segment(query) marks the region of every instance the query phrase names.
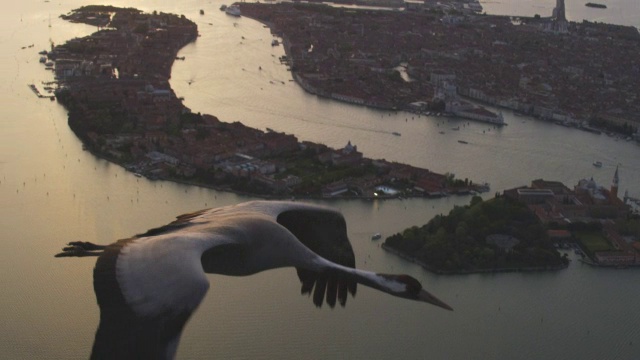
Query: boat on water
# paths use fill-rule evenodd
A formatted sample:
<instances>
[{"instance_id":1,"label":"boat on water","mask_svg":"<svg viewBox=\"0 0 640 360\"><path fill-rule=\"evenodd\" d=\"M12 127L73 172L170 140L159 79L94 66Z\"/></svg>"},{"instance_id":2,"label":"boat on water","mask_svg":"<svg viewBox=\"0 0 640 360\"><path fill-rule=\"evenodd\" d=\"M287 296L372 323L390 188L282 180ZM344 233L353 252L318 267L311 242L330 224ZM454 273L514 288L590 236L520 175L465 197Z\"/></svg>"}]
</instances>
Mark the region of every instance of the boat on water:
<instances>
[{"instance_id":1,"label":"boat on water","mask_svg":"<svg viewBox=\"0 0 640 360\"><path fill-rule=\"evenodd\" d=\"M468 144L468 142L463 140L458 140L458 143L464 144Z\"/></svg>"},{"instance_id":2,"label":"boat on water","mask_svg":"<svg viewBox=\"0 0 640 360\"><path fill-rule=\"evenodd\" d=\"M397 136L401 136L402 135L398 132L392 132L393 135Z\"/></svg>"},{"instance_id":3,"label":"boat on water","mask_svg":"<svg viewBox=\"0 0 640 360\"><path fill-rule=\"evenodd\" d=\"M239 7L236 5L231 5L227 7L226 8L225 13L232 16L239 17L241 16L241 12Z\"/></svg>"},{"instance_id":4,"label":"boat on water","mask_svg":"<svg viewBox=\"0 0 640 360\"><path fill-rule=\"evenodd\" d=\"M381 234L380 233L376 233L371 236L371 240L377 240L381 238Z\"/></svg>"},{"instance_id":5,"label":"boat on water","mask_svg":"<svg viewBox=\"0 0 640 360\"><path fill-rule=\"evenodd\" d=\"M602 165L603 165L601 161L596 161L593 163L593 167L594 166L598 168L602 167Z\"/></svg>"},{"instance_id":6,"label":"boat on water","mask_svg":"<svg viewBox=\"0 0 640 360\"><path fill-rule=\"evenodd\" d=\"M598 3L596 3L589 2L584 5L588 7L603 9L605 9L608 7L604 4Z\"/></svg>"}]
</instances>

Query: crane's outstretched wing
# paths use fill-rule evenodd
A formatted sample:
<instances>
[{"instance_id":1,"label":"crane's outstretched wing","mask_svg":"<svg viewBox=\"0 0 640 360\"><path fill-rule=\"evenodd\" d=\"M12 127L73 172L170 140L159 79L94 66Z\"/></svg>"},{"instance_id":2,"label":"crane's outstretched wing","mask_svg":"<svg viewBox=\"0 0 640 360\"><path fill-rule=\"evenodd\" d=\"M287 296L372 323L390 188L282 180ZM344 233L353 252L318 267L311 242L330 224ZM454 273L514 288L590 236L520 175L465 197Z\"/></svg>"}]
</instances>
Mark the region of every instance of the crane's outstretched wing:
<instances>
[{"instance_id":1,"label":"crane's outstretched wing","mask_svg":"<svg viewBox=\"0 0 640 360\"><path fill-rule=\"evenodd\" d=\"M205 249L228 245L230 241L223 236L202 236L190 233L190 228L197 224L191 221L205 212L201 211L179 216L175 221L131 238L120 240L105 247L94 268L94 289L100 310L100 320L92 351L92 358L109 359L150 359L173 358L184 326L207 292L209 284L201 265L200 258Z\"/></svg>"},{"instance_id":2,"label":"crane's outstretched wing","mask_svg":"<svg viewBox=\"0 0 640 360\"><path fill-rule=\"evenodd\" d=\"M320 208L312 210L308 209L287 210L277 215L277 222L286 228L301 242L316 254L332 262L351 268L355 267L355 256L351 245L347 236L346 223L342 215L336 211ZM348 292L355 296L357 283L348 279L341 273L328 272L320 273L298 267L297 272L302 284L301 293L310 295L313 290L313 301L316 306L321 306L324 299L330 307L334 307L337 299L343 307L346 303Z\"/></svg>"},{"instance_id":3,"label":"crane's outstretched wing","mask_svg":"<svg viewBox=\"0 0 640 360\"><path fill-rule=\"evenodd\" d=\"M94 270L94 289L100 310L100 321L96 334L91 357L115 359L172 358L175 354L181 333L187 321L206 293L209 285L203 272L185 264L186 270L180 266L176 267L177 262L165 262L162 257L155 259L141 257L137 254L131 254L131 247L145 246L144 242L153 242L153 236L121 240L108 246L97 260ZM167 265L163 271L158 271L159 266ZM144 244L135 244L140 240ZM194 261L198 262L199 258L195 257ZM156 262L152 264L147 261Z\"/></svg>"}]
</instances>

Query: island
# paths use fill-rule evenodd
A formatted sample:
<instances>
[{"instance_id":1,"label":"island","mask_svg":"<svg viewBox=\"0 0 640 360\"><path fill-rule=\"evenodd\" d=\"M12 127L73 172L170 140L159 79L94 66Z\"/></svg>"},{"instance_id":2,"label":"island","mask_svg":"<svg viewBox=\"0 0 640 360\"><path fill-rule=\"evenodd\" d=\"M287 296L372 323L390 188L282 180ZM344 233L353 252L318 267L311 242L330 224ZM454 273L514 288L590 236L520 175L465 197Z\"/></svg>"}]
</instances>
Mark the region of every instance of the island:
<instances>
[{"instance_id":1,"label":"island","mask_svg":"<svg viewBox=\"0 0 640 360\"><path fill-rule=\"evenodd\" d=\"M226 123L211 115L195 113L183 105L169 85L171 68L180 48L198 39L197 25L185 17L161 12L145 13L135 9L109 6L85 6L62 16L65 20L95 25L100 29L90 36L70 40L46 53L47 61L53 62L58 88L55 93L56 99L67 109L69 126L82 141L85 149L99 156L124 166L138 175L154 179L165 179L266 197L380 198L391 197L435 197L489 190L487 184L478 184L468 179L456 179L453 174L439 174L426 169L384 160L366 158L351 141L338 150L322 144L299 141L294 135L250 128L238 122Z\"/></svg>"},{"instance_id":2,"label":"island","mask_svg":"<svg viewBox=\"0 0 640 360\"><path fill-rule=\"evenodd\" d=\"M510 271L552 270L564 268L568 263L568 258L560 255L546 235L545 229L532 212L528 211L525 204L503 196L484 201L478 196L474 196L468 206L456 206L447 216L437 216L421 227L415 226L387 238L383 244L383 248L420 264L428 270L441 274L483 272Z\"/></svg>"},{"instance_id":3,"label":"island","mask_svg":"<svg viewBox=\"0 0 640 360\"><path fill-rule=\"evenodd\" d=\"M628 203L631 199L626 194L623 201L618 196L619 173L616 169L611 187L607 189L599 185L592 179L582 179L571 189L557 181L534 180L530 185L507 190L486 201L475 195L469 205L454 207L448 215L438 215L421 227L414 226L387 238L382 248L416 263L433 272L447 274L486 272L559 270L569 265L568 253L570 249L581 256L582 262L595 266L624 268L629 267L640 267L640 215L632 212Z\"/></svg>"},{"instance_id":4,"label":"island","mask_svg":"<svg viewBox=\"0 0 640 360\"><path fill-rule=\"evenodd\" d=\"M414 112L451 114L458 117L501 124L500 114L481 107L486 104L593 132L615 132L631 137L637 134L640 121L640 75L636 62L640 55L640 34L636 28L584 21L580 23L567 21L563 11L555 11L553 16L515 17L480 14L465 1L447 1L406 2L403 10L385 10L292 2L275 4L239 3L243 16L257 19L270 27L274 36L281 38L286 54L285 62L289 65L296 81L309 93L355 104L383 109L401 109Z\"/></svg>"}]
</instances>

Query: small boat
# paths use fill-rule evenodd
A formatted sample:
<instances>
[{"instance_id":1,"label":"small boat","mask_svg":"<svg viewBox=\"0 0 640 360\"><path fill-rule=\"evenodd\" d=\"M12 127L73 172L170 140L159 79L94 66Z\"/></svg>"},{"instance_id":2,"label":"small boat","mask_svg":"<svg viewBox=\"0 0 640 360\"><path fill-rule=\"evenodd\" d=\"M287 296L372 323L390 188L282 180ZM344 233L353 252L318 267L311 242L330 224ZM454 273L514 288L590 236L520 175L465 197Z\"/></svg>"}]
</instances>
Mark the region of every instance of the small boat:
<instances>
[{"instance_id":1,"label":"small boat","mask_svg":"<svg viewBox=\"0 0 640 360\"><path fill-rule=\"evenodd\" d=\"M602 165L603 165L601 161L596 161L593 163L593 167L594 166L598 168L602 167Z\"/></svg>"},{"instance_id":2,"label":"small boat","mask_svg":"<svg viewBox=\"0 0 640 360\"><path fill-rule=\"evenodd\" d=\"M584 5L588 7L603 9L605 9L608 7L604 4L596 3L589 2Z\"/></svg>"},{"instance_id":3,"label":"small boat","mask_svg":"<svg viewBox=\"0 0 640 360\"><path fill-rule=\"evenodd\" d=\"M271 46L277 46L279 45L279 41L277 39L273 39L271 43Z\"/></svg>"},{"instance_id":4,"label":"small boat","mask_svg":"<svg viewBox=\"0 0 640 360\"><path fill-rule=\"evenodd\" d=\"M402 135L398 132L392 132L393 135L397 136L401 136Z\"/></svg>"},{"instance_id":5,"label":"small boat","mask_svg":"<svg viewBox=\"0 0 640 360\"><path fill-rule=\"evenodd\" d=\"M381 234L380 233L376 233L371 236L371 240L377 240L381 238Z\"/></svg>"},{"instance_id":6,"label":"small boat","mask_svg":"<svg viewBox=\"0 0 640 360\"><path fill-rule=\"evenodd\" d=\"M468 142L463 140L458 140L459 143L464 144L468 144Z\"/></svg>"},{"instance_id":7,"label":"small boat","mask_svg":"<svg viewBox=\"0 0 640 360\"><path fill-rule=\"evenodd\" d=\"M459 126L455 127L453 127L452 130L456 131L460 130Z\"/></svg>"},{"instance_id":8,"label":"small boat","mask_svg":"<svg viewBox=\"0 0 640 360\"><path fill-rule=\"evenodd\" d=\"M227 7L226 8L225 13L232 16L239 17L241 16L241 12L239 7L236 5L231 5Z\"/></svg>"}]
</instances>

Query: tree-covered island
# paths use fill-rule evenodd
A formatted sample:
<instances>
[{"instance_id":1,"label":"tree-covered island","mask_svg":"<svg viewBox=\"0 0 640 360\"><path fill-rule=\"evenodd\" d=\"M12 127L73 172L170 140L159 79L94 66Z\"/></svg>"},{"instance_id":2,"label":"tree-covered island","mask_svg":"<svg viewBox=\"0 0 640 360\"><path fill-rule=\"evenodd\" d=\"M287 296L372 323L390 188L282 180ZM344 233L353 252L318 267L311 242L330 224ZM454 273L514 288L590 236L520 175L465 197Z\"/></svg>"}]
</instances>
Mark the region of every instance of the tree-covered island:
<instances>
[{"instance_id":1,"label":"tree-covered island","mask_svg":"<svg viewBox=\"0 0 640 360\"><path fill-rule=\"evenodd\" d=\"M100 30L89 36L70 40L47 53L48 60L55 63L54 70L59 87L55 97L68 110L70 127L83 142L85 148L97 155L122 165L142 176L179 181L262 196L295 197L366 197L437 196L483 190L487 187L465 179L455 179L452 174L441 174L404 164L367 158L350 142L340 149L334 149L322 144L299 141L294 135L250 128L238 122L226 123L211 115L192 113L170 87L171 67L180 49L198 38L198 26L186 17L158 12L144 13L135 9L126 9L109 6L85 6L62 16L65 20L96 25Z\"/></svg>"},{"instance_id":2,"label":"tree-covered island","mask_svg":"<svg viewBox=\"0 0 640 360\"><path fill-rule=\"evenodd\" d=\"M474 196L469 205L454 207L448 215L438 215L421 227L415 226L407 229L386 239L383 248L415 262L436 273L460 273L508 271L549 270L565 268L570 260L565 256L561 256L549 238L545 227L536 216L524 203L506 196L498 196L484 202L480 196Z\"/></svg>"}]
</instances>

